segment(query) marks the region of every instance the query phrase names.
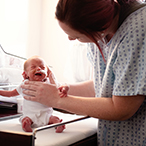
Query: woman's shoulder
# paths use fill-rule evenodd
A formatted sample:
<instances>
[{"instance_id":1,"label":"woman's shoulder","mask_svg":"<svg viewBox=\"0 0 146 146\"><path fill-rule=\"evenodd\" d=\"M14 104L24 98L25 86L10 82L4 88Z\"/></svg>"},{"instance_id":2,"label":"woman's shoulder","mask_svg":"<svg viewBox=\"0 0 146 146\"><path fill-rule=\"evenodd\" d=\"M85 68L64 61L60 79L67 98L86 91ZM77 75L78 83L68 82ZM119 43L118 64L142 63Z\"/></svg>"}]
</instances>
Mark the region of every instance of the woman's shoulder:
<instances>
[{"instance_id":1,"label":"woman's shoulder","mask_svg":"<svg viewBox=\"0 0 146 146\"><path fill-rule=\"evenodd\" d=\"M129 18L129 16L133 15L134 13L139 11L140 10L144 8L145 10L146 6L145 8L146 4L146 3L142 3L136 2L130 4L122 6L121 7L119 19L119 28L123 23L123 22Z\"/></svg>"},{"instance_id":2,"label":"woman's shoulder","mask_svg":"<svg viewBox=\"0 0 146 146\"><path fill-rule=\"evenodd\" d=\"M131 34L136 35L137 33L141 33L142 29L144 29L145 31L146 27L146 6L145 6L143 7L142 7L131 13L123 22L118 29L116 33L113 38L114 38L113 40L117 41L118 39L121 43L122 41L123 39L124 41L124 37L127 37L133 35Z\"/></svg>"}]
</instances>

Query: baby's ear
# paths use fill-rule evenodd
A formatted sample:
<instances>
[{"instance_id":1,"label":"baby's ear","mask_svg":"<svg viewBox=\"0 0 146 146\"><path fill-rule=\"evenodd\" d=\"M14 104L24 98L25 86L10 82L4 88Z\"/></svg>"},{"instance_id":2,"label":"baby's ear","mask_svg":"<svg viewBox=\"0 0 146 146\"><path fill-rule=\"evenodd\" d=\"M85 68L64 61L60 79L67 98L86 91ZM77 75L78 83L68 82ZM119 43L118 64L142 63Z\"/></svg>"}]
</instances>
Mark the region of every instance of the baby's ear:
<instances>
[{"instance_id":1,"label":"baby's ear","mask_svg":"<svg viewBox=\"0 0 146 146\"><path fill-rule=\"evenodd\" d=\"M27 73L24 71L22 74L22 75L25 81L26 78L27 80L28 78Z\"/></svg>"}]
</instances>

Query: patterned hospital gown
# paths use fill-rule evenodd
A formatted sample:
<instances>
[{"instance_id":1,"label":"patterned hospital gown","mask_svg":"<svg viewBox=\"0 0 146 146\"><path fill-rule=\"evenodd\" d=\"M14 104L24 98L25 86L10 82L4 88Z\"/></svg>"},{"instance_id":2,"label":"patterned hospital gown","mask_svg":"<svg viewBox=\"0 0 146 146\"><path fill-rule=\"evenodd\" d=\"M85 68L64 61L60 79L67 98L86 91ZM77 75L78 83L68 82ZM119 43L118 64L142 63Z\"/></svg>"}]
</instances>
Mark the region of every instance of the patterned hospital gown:
<instances>
[{"instance_id":1,"label":"patterned hospital gown","mask_svg":"<svg viewBox=\"0 0 146 146\"><path fill-rule=\"evenodd\" d=\"M95 87L96 97L104 97L111 98L112 95L123 96L138 95L136 94L146 95L146 7L143 7L134 12L130 15L127 18L120 27L112 39L108 44L104 46L103 52L106 60L105 64L100 53L98 49L95 45L91 43L88 51L88 56L94 67L94 81ZM123 121L113 121L99 120L97 134L98 132L98 145L101 146L146 146L146 99L139 109L130 119Z\"/></svg>"}]
</instances>

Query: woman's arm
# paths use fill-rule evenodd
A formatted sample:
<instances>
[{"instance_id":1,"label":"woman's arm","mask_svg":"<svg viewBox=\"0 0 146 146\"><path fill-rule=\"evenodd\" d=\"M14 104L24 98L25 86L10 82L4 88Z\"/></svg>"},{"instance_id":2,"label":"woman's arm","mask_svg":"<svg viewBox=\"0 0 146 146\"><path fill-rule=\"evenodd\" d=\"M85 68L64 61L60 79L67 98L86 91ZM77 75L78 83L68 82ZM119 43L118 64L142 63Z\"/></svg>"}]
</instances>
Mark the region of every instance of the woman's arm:
<instances>
[{"instance_id":1,"label":"woman's arm","mask_svg":"<svg viewBox=\"0 0 146 146\"><path fill-rule=\"evenodd\" d=\"M88 97L95 97L95 93L93 81L91 80L89 81L87 81L79 83L69 85L69 90L68 94L71 95L79 96Z\"/></svg>"},{"instance_id":2,"label":"woman's arm","mask_svg":"<svg viewBox=\"0 0 146 146\"><path fill-rule=\"evenodd\" d=\"M139 108L143 102L145 98L145 96L138 95L136 96L114 96L111 98L107 98L103 97L99 98L89 98L70 96L70 95L66 98L58 98L58 101L55 103L53 103L56 107L64 109L77 114L86 115L97 118L107 120L111 120L118 121L125 120L129 118L135 114L135 113Z\"/></svg>"},{"instance_id":3,"label":"woman's arm","mask_svg":"<svg viewBox=\"0 0 146 146\"><path fill-rule=\"evenodd\" d=\"M95 93L92 79L91 81L87 81L85 82L79 83L72 85L66 84L66 83L60 86L58 89L60 93L59 92L60 97L66 97L68 94L77 96L86 97L90 97L88 96L92 97L95 97Z\"/></svg>"},{"instance_id":4,"label":"woman's arm","mask_svg":"<svg viewBox=\"0 0 146 146\"><path fill-rule=\"evenodd\" d=\"M26 89L30 89L28 90L24 90L23 93L29 95L24 97L25 99L39 102L48 106L61 109L66 110L70 112L83 115L87 115L89 116L107 120L125 120L131 117L138 110L145 98L145 97L140 95L134 96L113 96L112 98L108 98L102 97L103 98L87 97L83 97L70 95L66 96L68 97L60 98L58 89L55 85L51 85L43 82L37 82L27 81L23 86L22 84L22 88ZM82 91L84 90L79 90Z\"/></svg>"}]
</instances>

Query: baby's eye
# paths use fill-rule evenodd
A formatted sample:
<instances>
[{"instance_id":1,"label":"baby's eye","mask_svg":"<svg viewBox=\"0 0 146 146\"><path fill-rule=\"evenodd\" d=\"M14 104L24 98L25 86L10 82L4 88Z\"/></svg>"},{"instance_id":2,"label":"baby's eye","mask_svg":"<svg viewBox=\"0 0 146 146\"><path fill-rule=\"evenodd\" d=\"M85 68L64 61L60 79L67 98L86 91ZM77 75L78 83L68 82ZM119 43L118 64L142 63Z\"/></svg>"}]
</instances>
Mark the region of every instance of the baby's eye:
<instances>
[{"instance_id":1,"label":"baby's eye","mask_svg":"<svg viewBox=\"0 0 146 146\"><path fill-rule=\"evenodd\" d=\"M40 66L40 67L43 71L45 68L45 66Z\"/></svg>"},{"instance_id":2,"label":"baby's eye","mask_svg":"<svg viewBox=\"0 0 146 146\"><path fill-rule=\"evenodd\" d=\"M36 66L31 66L31 70L32 69L36 68Z\"/></svg>"}]
</instances>

